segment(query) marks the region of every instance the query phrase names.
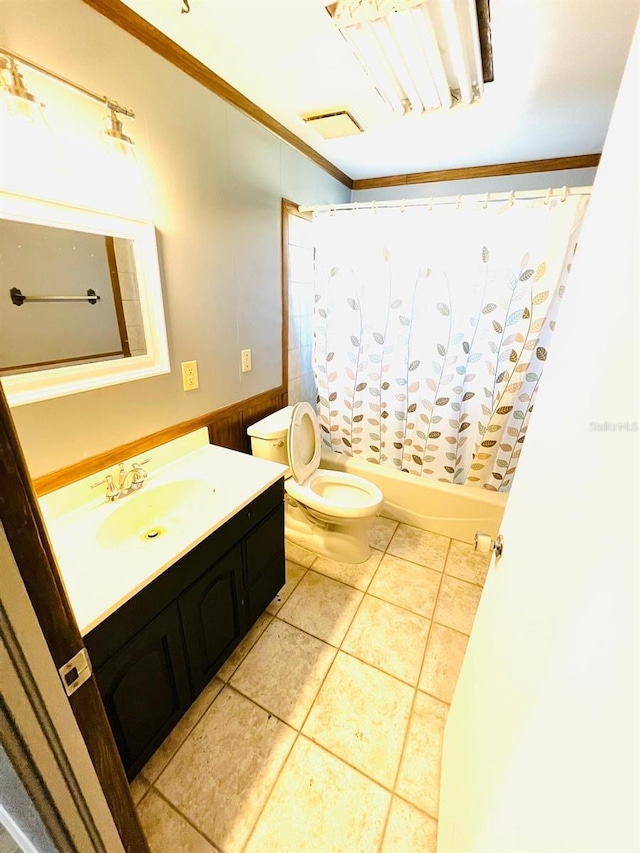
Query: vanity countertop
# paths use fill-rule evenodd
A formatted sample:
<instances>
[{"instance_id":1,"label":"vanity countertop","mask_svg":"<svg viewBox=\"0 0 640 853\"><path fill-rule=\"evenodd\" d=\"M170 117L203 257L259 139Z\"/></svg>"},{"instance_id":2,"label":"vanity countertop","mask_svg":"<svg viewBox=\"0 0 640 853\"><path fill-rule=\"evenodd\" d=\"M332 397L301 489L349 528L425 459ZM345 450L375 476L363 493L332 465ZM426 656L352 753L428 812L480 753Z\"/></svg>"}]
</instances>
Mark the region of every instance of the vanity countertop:
<instances>
[{"instance_id":1,"label":"vanity countertop","mask_svg":"<svg viewBox=\"0 0 640 853\"><path fill-rule=\"evenodd\" d=\"M113 470L99 473L41 498L40 503L61 574L82 635L86 634L128 600L282 477L286 469L282 465L207 443L206 428L146 453L148 477L140 490L108 504L104 497L104 486L92 490L91 486Z\"/></svg>"}]
</instances>

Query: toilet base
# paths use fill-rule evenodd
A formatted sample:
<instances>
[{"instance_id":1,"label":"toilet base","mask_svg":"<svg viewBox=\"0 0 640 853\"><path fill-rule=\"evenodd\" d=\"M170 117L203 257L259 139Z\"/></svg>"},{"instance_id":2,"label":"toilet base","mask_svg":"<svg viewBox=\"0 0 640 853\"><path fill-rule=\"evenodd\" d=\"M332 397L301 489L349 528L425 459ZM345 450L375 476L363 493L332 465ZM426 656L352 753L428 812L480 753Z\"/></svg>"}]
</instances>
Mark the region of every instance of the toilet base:
<instances>
[{"instance_id":1,"label":"toilet base","mask_svg":"<svg viewBox=\"0 0 640 853\"><path fill-rule=\"evenodd\" d=\"M317 554L339 562L356 564L366 562L370 555L369 534L374 517L362 518L335 523L318 523L311 520L297 504L287 497L285 501L285 536L292 542Z\"/></svg>"}]
</instances>

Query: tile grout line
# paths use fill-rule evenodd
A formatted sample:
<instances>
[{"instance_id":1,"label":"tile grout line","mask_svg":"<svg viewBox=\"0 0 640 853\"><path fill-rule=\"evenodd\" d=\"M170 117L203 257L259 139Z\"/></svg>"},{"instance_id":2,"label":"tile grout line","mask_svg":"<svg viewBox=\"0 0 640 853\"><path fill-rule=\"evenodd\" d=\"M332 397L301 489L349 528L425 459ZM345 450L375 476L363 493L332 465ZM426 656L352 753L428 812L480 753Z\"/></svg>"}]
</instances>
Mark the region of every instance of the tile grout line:
<instances>
[{"instance_id":1,"label":"tile grout line","mask_svg":"<svg viewBox=\"0 0 640 853\"><path fill-rule=\"evenodd\" d=\"M156 788L155 784L151 784L143 799L145 799L152 790L154 794L165 803L186 823L214 849L217 853L228 853L223 847L215 842L199 828L187 815L182 812L180 808L165 796L160 789Z\"/></svg>"},{"instance_id":2,"label":"tile grout line","mask_svg":"<svg viewBox=\"0 0 640 853\"><path fill-rule=\"evenodd\" d=\"M143 775L150 785L154 785L155 783L165 771L170 763L175 757L186 741L191 735L196 727L204 717L220 694L224 688L225 682L217 678L217 675L214 675L208 685L216 679L220 681L221 687L202 712L197 718L193 725L189 729L165 763L153 778L144 774L144 766L138 775ZM178 723L165 740L169 738L171 734L179 724ZM162 748L162 743L154 755ZM151 757L145 766L152 760L153 756Z\"/></svg>"},{"instance_id":3,"label":"tile grout line","mask_svg":"<svg viewBox=\"0 0 640 853\"><path fill-rule=\"evenodd\" d=\"M380 785L380 783L370 777L359 769L354 767L348 762L341 757L336 755L313 739L303 734L303 729L322 689L340 651L342 643L347 635L365 597L366 593L366 589L363 593L362 598L356 609L342 638L338 647L336 647L331 644L326 643L336 650L332 661L325 674L305 715L300 727L297 731L296 736L284 762L277 773L274 783L271 787L268 794L247 838L246 842L242 849L241 853L246 849L251 839L266 808L278 782L284 770L285 766L297 743L300 737L304 737L310 742L322 749L337 760L342 762L356 771L360 773L376 785ZM312 569L314 564L317 560L317 555L308 568L306 573ZM378 564L367 585L368 589L379 565ZM390 804L392 801L394 792L390 791ZM307 632L303 632L317 639L321 639ZM347 584L342 584L352 589L354 588ZM291 625L284 619L279 620ZM381 836L381 841L384 836L384 830ZM386 786L381 785L381 787L387 790ZM323 575L320 571L315 573ZM294 625L292 627L302 630ZM277 613L273 618L278 618ZM386 547L383 555L386 553ZM323 643L327 640L321 640ZM299 587L297 583L296 588ZM337 583L343 583L339 581ZM292 595L295 590L294 588ZM360 592L361 590L356 590Z\"/></svg>"},{"instance_id":4,"label":"tile grout line","mask_svg":"<svg viewBox=\"0 0 640 853\"><path fill-rule=\"evenodd\" d=\"M428 652L429 644L429 640L431 636L435 613L445 574L445 569L447 560L451 547L451 539L449 539L437 592L435 598L432 616L427 634L423 655L414 689L414 693L409 714L402 747L394 779L392 794L377 851L381 851L388 828L393 803L393 799L396 795L396 791L399 780L401 770L406 753L408 741L418 696L420 680ZM438 817L434 819L438 822Z\"/></svg>"},{"instance_id":5,"label":"tile grout line","mask_svg":"<svg viewBox=\"0 0 640 853\"><path fill-rule=\"evenodd\" d=\"M261 807L258 811L255 821L253 822L250 830L245 841L240 850L239 853L244 853L248 846L262 817L262 816L270 801L272 795L281 777L285 767L296 745L301 734L301 729L297 730L290 726L289 727L293 729L296 733L290 748L285 757L274 779L273 784L269 788L268 792ZM307 569L304 574L299 580L291 594L292 596L299 584L306 575L316 561L317 557L316 555L308 567L302 567ZM272 616L272 620L280 617L278 617L277 613ZM287 625L286 620L279 619ZM286 549L285 551L285 563L286 561ZM303 722L303 726L306 720L306 716ZM279 613L282 608L279 608L278 613ZM248 697L244 697L250 701L254 701L248 699ZM237 672L238 666L234 672ZM282 606L287 602L285 601ZM289 562L295 562L294 560ZM243 658L243 662L246 657ZM288 600L291 596L286 599ZM314 639L319 639L318 637ZM245 694L239 694L244 695Z\"/></svg>"},{"instance_id":6,"label":"tile grout line","mask_svg":"<svg viewBox=\"0 0 640 853\"><path fill-rule=\"evenodd\" d=\"M343 650L342 646L357 615L367 594L369 594L378 599L386 603L393 604L392 602L388 602L384 599L380 599L369 592L370 587L377 572L385 556L389 553L387 549L391 542L400 525L398 522L384 549L375 549L382 550L383 556L371 576L363 593L362 598L351 620L347 629L344 634L336 653L334 659L325 676L320 687L317 692L315 697L309 708L299 732L299 736L305 737L313 743L338 760L360 773L372 782L387 791L390 795L387 811L380 836L380 840L378 846L378 851L382 847L388 826L392 806L400 770L404 756L417 696L419 682L427 652L429 639L433 623L433 617L442 585L444 576L444 572L451 545L451 539L447 537L448 542L442 566L442 570L439 572L440 576L437 593L436 594L431 618L429 620L429 626L425 640L425 645L420 666L417 671L416 683L413 688L414 692L410 709L407 720L407 725L403 741L403 744L400 755L394 778L393 786L389 788L360 769L355 767L342 757L337 755L312 738L307 736L302 733L302 729L306 723L308 718L320 692L337 657L337 653L342 651L342 653L348 655L350 654ZM366 661L362 661L363 664L370 666L377 671L390 677L394 678L404 684L407 684L401 679L397 679L397 677L390 674L370 663ZM438 571L432 569L428 566L407 561L423 569L427 568L432 571ZM342 581L338 581L334 578L329 578L346 586L351 586ZM406 612L416 615L415 612L401 607ZM353 659L360 661L360 659L353 655L350 655ZM324 574L321 572L315 572L318 574ZM397 559L404 559L401 556ZM396 556L391 553L390 556ZM421 616L423 614L416 614Z\"/></svg>"}]
</instances>

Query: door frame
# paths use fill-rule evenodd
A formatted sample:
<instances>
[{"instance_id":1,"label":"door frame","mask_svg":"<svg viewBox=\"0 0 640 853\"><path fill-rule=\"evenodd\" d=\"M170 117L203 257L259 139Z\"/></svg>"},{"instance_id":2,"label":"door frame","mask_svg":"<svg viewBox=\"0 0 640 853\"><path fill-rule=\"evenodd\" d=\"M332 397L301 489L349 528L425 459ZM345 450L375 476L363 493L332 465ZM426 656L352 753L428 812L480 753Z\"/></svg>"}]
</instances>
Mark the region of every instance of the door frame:
<instances>
[{"instance_id":1,"label":"door frame","mask_svg":"<svg viewBox=\"0 0 640 853\"><path fill-rule=\"evenodd\" d=\"M58 670L85 646L60 575L7 401L0 381L0 519L11 551L55 666ZM135 807L95 678L91 677L69 697L68 701L86 746L124 848L129 853L150 853Z\"/></svg>"}]
</instances>

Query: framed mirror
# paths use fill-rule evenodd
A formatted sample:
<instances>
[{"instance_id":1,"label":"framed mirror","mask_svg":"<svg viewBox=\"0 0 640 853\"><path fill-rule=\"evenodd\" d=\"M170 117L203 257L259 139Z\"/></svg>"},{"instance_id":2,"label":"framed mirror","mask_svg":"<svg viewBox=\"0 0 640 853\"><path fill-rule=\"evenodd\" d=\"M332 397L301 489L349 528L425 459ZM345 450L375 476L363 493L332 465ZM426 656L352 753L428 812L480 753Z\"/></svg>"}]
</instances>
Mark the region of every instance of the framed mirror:
<instances>
[{"instance_id":1,"label":"framed mirror","mask_svg":"<svg viewBox=\"0 0 640 853\"><path fill-rule=\"evenodd\" d=\"M0 192L0 379L11 407L169 372L170 366L154 224L13 194Z\"/></svg>"}]
</instances>

